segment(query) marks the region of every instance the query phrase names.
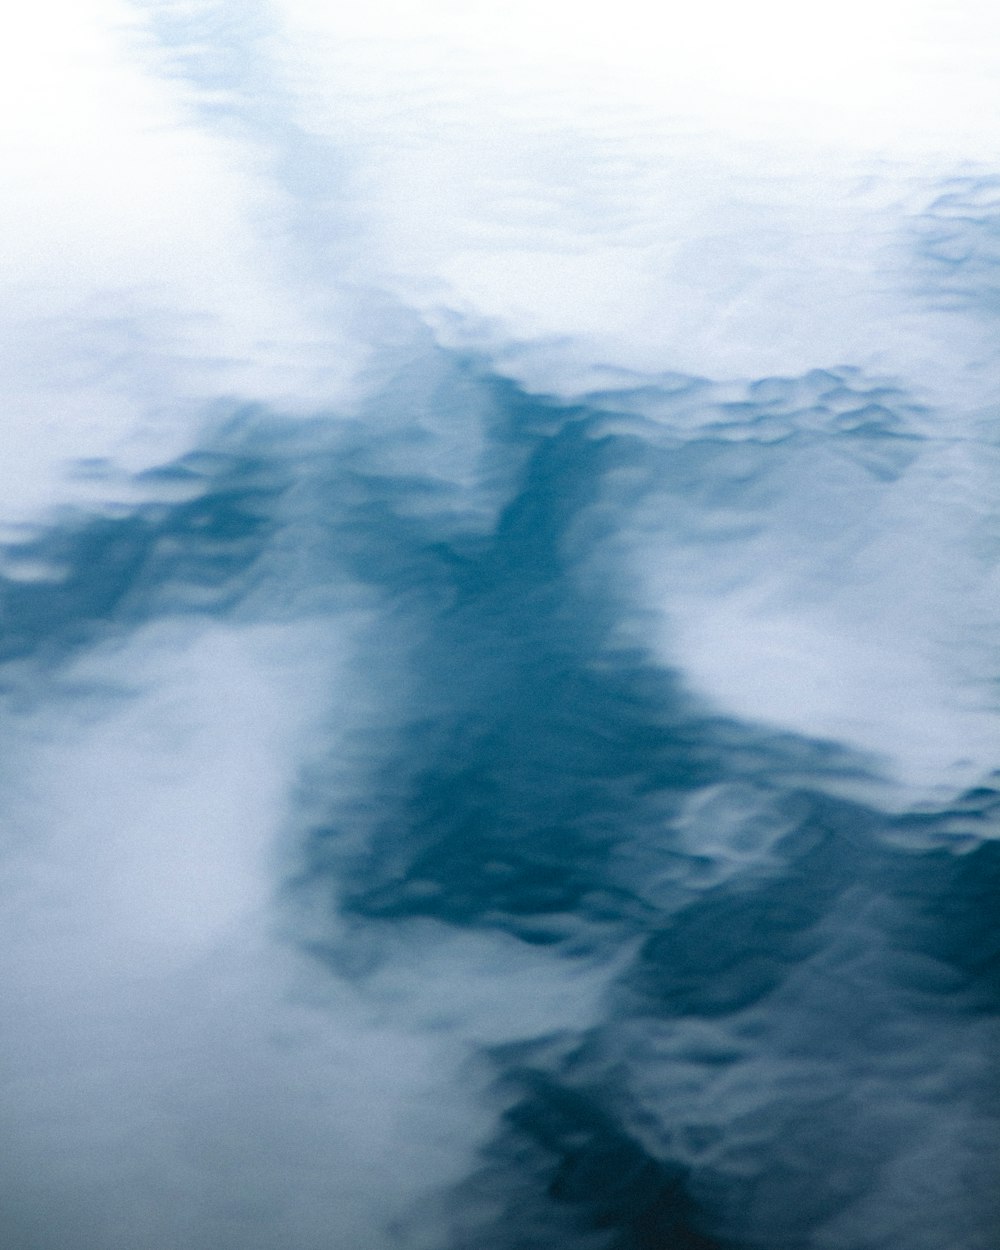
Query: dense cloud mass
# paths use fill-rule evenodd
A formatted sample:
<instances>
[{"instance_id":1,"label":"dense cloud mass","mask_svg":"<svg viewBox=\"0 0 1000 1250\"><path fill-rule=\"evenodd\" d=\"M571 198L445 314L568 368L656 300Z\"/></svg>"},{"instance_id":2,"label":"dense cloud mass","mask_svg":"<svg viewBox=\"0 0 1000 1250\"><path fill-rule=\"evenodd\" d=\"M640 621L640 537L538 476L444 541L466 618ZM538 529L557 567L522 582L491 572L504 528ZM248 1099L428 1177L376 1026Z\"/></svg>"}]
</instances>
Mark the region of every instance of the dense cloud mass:
<instances>
[{"instance_id":1,"label":"dense cloud mass","mask_svg":"<svg viewBox=\"0 0 1000 1250\"><path fill-rule=\"evenodd\" d=\"M0 470L0 988L0 1245L27 1250L992 1250L1000 1239L1000 481L998 308L1000 21L977 4L851 4L808 19L781 0L683 13L648 5L479 5L377 3L347 14L325 4L86 0L60 15L26 14L5 53L13 192L0 214L12 259L1 301L15 345L0 369L5 453Z\"/></svg>"}]
</instances>

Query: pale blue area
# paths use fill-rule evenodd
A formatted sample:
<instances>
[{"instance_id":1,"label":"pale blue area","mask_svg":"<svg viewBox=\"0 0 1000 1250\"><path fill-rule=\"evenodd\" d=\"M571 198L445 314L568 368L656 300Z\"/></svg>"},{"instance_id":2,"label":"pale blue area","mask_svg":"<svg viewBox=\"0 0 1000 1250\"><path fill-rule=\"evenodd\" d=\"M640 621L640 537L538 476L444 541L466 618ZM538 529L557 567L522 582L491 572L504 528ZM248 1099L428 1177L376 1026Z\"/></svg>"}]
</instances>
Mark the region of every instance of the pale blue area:
<instances>
[{"instance_id":1,"label":"pale blue area","mask_svg":"<svg viewBox=\"0 0 1000 1250\"><path fill-rule=\"evenodd\" d=\"M0 611L1 789L13 812L0 883L24 957L8 976L21 994L3 1040L7 1149L0 1147L0 1247L28 1250L995 1250L1000 1238L1000 860L998 771L916 798L890 785L888 759L852 740L738 712L706 692L669 630L696 596L721 610L745 587L791 611L846 603L889 657L931 643L973 711L992 711L998 644L989 588L1000 550L994 411L938 411L918 384L822 354L796 376L705 376L589 358L573 337L525 342L446 307L434 325L365 270L366 186L336 144L312 129L258 43L275 29L262 10L219 4L145 7L194 118L277 190L284 217L270 226L295 291L352 286L353 334L372 350L359 399L284 410L211 395L212 428L188 454L132 479L103 459L74 466L98 502L52 513L0 546ZM100 738L91 771L124 800L122 846L146 833L134 810L181 792L177 824L204 819L184 874L216 873L214 794L187 795L183 741L215 695L176 639L300 625L309 643L281 658L313 720L285 732L277 681L217 736L219 792L257 794L251 772L278 742L293 754L252 920L182 950L166 973L143 948L123 974L113 961L117 918L87 928L88 847L49 834L76 827L74 738L125 708L121 737ZM998 180L979 171L926 185L920 212L898 212L892 244L912 308L990 327L998 309ZM571 163L553 201L573 220L579 254L596 251L621 178L656 179L624 161L576 188ZM727 303L740 230L723 214L726 237L691 238L690 289L718 245L719 322L769 286ZM57 1010L67 948L109 999ZM775 186L773 256L791 270L799 256ZM656 253L656 212L639 205L621 220ZM142 737L156 768L122 777L131 735ZM560 252L559 215L540 191L539 236ZM910 701L929 722L941 714L933 681ZM557 163L573 146L544 135L538 150ZM752 264L772 252L765 209ZM256 691L251 661L226 678ZM872 697L899 695L896 669ZM811 689L791 692L808 724Z\"/></svg>"}]
</instances>

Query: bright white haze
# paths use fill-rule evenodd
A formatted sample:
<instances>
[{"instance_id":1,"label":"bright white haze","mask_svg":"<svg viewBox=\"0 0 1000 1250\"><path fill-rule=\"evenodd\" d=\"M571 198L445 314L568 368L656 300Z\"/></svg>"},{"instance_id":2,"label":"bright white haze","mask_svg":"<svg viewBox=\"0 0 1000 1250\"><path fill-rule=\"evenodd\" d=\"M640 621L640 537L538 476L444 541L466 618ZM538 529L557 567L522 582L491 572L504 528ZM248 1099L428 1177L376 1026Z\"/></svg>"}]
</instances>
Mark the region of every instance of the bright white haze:
<instances>
[{"instance_id":1,"label":"bright white haze","mask_svg":"<svg viewBox=\"0 0 1000 1250\"><path fill-rule=\"evenodd\" d=\"M1000 743L1000 164L1000 7L976 0L715 3L252 0L52 0L9 15L0 51L0 240L0 794L0 1121L0 1242L12 1250L604 1250L781 1250L990 1250L997 1123L989 1085L997 1005L988 969L955 951L987 948L988 864Z\"/></svg>"}]
</instances>

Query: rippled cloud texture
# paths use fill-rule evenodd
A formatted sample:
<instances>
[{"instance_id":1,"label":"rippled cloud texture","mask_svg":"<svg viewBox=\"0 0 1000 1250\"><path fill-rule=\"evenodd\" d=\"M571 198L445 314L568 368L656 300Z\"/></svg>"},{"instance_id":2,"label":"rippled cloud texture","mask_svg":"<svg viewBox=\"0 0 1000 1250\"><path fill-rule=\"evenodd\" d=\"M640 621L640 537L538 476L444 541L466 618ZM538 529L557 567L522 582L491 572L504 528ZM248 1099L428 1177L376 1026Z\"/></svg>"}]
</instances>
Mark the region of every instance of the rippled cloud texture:
<instances>
[{"instance_id":1,"label":"rippled cloud texture","mask_svg":"<svg viewBox=\"0 0 1000 1250\"><path fill-rule=\"evenodd\" d=\"M0 1245L21 1250L991 1250L1000 1242L1000 162L1000 11L984 3L755 4L369 3L78 0L19 12L0 52L4 129L0 504L0 991Z\"/></svg>"}]
</instances>

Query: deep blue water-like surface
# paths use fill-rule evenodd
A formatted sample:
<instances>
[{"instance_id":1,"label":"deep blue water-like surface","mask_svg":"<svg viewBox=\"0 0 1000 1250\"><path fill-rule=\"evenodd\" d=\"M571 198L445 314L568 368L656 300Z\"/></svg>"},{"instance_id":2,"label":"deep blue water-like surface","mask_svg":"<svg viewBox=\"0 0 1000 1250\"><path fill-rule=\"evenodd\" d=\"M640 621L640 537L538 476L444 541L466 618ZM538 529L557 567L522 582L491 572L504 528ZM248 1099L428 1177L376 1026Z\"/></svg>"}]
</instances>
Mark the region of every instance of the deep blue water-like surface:
<instances>
[{"instance_id":1,"label":"deep blue water-like surface","mask_svg":"<svg viewBox=\"0 0 1000 1250\"><path fill-rule=\"evenodd\" d=\"M260 27L229 27L222 5L156 26L168 55L130 44L124 60L178 95L253 212L230 269L165 286L156 316L113 274L53 321L23 314L30 383L15 381L51 418L51 455L12 426L0 587L2 857L0 1243L18 1250L990 1250L1000 1236L1000 872L996 580L1000 548L995 347L996 178L973 157L912 156L907 142L803 170L768 130L749 163L726 148L710 177L671 128L585 136L523 83L505 132L482 129L496 101L393 35L335 31L318 54L280 5ZM299 303L302 323L252 303ZM52 380L46 351L76 363ZM713 113L700 143L721 144ZM336 86L317 87L316 55Z\"/></svg>"}]
</instances>

